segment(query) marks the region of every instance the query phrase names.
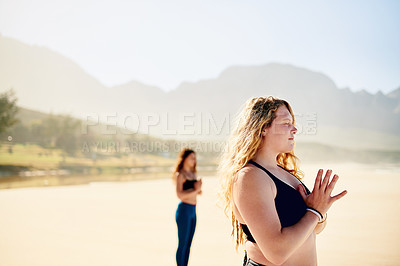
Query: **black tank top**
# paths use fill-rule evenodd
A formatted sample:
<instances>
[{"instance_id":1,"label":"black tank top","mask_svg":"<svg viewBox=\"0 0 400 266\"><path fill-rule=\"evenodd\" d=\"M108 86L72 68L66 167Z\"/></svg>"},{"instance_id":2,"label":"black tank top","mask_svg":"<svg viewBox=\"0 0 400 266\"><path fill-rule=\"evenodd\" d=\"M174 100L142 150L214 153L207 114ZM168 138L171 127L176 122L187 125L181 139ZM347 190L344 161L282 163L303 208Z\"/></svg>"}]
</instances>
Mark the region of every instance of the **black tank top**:
<instances>
[{"instance_id":1,"label":"black tank top","mask_svg":"<svg viewBox=\"0 0 400 266\"><path fill-rule=\"evenodd\" d=\"M196 180L190 180L186 179L186 180L183 184L183 190L186 190L194 188L194 184L198 181Z\"/></svg>"},{"instance_id":2,"label":"black tank top","mask_svg":"<svg viewBox=\"0 0 400 266\"><path fill-rule=\"evenodd\" d=\"M295 189L289 185L279 179L266 169L254 161L250 160L249 162L259 168L266 172L269 176L274 182L276 186L277 192L275 199L275 205L279 218L282 228L291 226L295 224L305 215L307 207L300 193ZM246 224L241 224L242 230L247 236L247 240L256 243L248 228ZM310 192L306 186L300 181L306 190L307 194L310 194ZM290 173L289 171L278 165L280 167Z\"/></svg>"}]
</instances>

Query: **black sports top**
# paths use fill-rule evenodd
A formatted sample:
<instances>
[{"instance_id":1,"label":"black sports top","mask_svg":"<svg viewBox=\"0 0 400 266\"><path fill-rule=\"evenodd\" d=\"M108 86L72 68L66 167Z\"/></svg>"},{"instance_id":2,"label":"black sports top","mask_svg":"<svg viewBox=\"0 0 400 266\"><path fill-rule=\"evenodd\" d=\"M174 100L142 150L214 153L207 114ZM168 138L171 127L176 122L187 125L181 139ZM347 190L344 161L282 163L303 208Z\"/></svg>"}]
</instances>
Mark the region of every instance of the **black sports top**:
<instances>
[{"instance_id":1,"label":"black sports top","mask_svg":"<svg viewBox=\"0 0 400 266\"><path fill-rule=\"evenodd\" d=\"M295 189L289 185L279 179L266 169L254 161L251 160L248 162L265 171L275 183L277 189L277 193L275 199L275 205L279 218L282 228L291 226L295 224L305 215L307 207L300 193ZM248 228L246 224L241 224L242 230L247 236L247 240L256 243ZM310 192L306 186L300 181L306 190L307 194L310 194ZM278 166L287 171L287 170L279 165Z\"/></svg>"},{"instance_id":2,"label":"black sports top","mask_svg":"<svg viewBox=\"0 0 400 266\"><path fill-rule=\"evenodd\" d=\"M194 188L194 184L198 181L196 180L190 180L186 179L186 180L183 184L183 190L186 190Z\"/></svg>"}]
</instances>

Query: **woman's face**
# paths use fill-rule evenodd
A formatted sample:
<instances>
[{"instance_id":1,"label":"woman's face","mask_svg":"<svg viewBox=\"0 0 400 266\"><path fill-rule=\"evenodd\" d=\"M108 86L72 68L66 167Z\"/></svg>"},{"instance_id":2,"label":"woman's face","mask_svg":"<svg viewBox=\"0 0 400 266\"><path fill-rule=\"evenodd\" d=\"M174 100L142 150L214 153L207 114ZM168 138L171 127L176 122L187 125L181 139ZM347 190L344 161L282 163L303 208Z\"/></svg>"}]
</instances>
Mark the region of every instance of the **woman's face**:
<instances>
[{"instance_id":1,"label":"woman's face","mask_svg":"<svg viewBox=\"0 0 400 266\"><path fill-rule=\"evenodd\" d=\"M192 152L192 153L187 156L184 162L184 166L185 165L190 168L194 168L194 167L196 163L196 157L195 153Z\"/></svg>"},{"instance_id":2,"label":"woman's face","mask_svg":"<svg viewBox=\"0 0 400 266\"><path fill-rule=\"evenodd\" d=\"M273 121L271 125L263 131L264 140L264 144L263 146L273 150L276 152L281 153L291 152L294 147L294 136L297 131L293 124L293 119L288 109L282 104L275 113L276 117Z\"/></svg>"}]
</instances>

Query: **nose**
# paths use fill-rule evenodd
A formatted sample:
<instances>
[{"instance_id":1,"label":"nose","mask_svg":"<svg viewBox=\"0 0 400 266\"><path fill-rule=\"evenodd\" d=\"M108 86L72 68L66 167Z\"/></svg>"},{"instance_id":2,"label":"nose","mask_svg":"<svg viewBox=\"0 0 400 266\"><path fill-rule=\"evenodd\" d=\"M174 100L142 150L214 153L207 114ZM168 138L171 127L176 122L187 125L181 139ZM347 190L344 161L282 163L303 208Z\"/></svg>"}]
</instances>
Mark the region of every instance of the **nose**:
<instances>
[{"instance_id":1,"label":"nose","mask_svg":"<svg viewBox=\"0 0 400 266\"><path fill-rule=\"evenodd\" d=\"M292 134L296 134L297 133L297 129L293 124L293 127L291 131Z\"/></svg>"}]
</instances>

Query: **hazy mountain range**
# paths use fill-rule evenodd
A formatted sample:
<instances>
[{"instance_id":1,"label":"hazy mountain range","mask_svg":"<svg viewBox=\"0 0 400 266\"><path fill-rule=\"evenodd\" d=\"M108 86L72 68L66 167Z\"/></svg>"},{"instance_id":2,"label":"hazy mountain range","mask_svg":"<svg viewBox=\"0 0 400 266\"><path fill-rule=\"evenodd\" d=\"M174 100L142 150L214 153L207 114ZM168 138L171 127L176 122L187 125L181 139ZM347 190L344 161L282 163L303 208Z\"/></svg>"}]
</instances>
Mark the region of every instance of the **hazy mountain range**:
<instances>
[{"instance_id":1,"label":"hazy mountain range","mask_svg":"<svg viewBox=\"0 0 400 266\"><path fill-rule=\"evenodd\" d=\"M341 89L326 75L291 65L272 63L259 66L233 66L223 71L218 77L193 83L185 82L170 92L165 92L159 88L134 81L114 87L107 87L88 74L78 65L69 59L45 47L28 45L16 40L0 36L0 92L13 88L16 92L19 106L44 112L65 113L82 118L99 116L101 120L108 115L118 114L116 120L128 121L127 125L146 133L169 138L210 139L224 140L230 132L224 121L228 117L232 127L234 115L249 97L271 95L288 100L294 110L300 129L297 137L298 141L317 142L349 148L367 148L400 150L400 87L387 94L380 93L371 94L366 91L352 92L347 88ZM143 129L147 122L148 127Z\"/></svg>"}]
</instances>

